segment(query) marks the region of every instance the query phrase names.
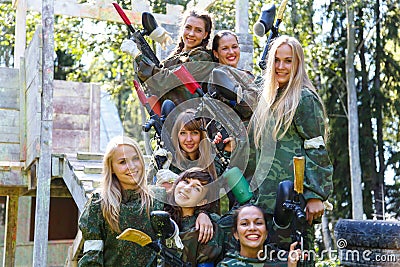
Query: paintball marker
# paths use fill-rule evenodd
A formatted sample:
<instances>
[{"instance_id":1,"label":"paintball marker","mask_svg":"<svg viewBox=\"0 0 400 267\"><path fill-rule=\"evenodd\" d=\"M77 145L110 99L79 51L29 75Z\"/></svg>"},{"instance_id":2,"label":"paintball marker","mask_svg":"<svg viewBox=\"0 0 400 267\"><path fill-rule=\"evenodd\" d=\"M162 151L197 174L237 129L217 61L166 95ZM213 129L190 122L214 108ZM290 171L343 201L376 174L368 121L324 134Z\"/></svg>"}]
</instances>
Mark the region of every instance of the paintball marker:
<instances>
[{"instance_id":1,"label":"paintball marker","mask_svg":"<svg viewBox=\"0 0 400 267\"><path fill-rule=\"evenodd\" d=\"M142 15L142 22L145 29L141 32L135 29L132 25L129 19L123 10L118 4L119 3L114 2L113 5L125 24L126 24L132 36L133 41L135 42L138 48L142 53L142 54L148 58L158 67L161 65L159 60L147 42L144 38L145 35L149 35L156 27L157 29L157 24L154 18L151 13L145 12Z\"/></svg>"},{"instance_id":2,"label":"paintball marker","mask_svg":"<svg viewBox=\"0 0 400 267\"><path fill-rule=\"evenodd\" d=\"M197 110L198 117L203 118L212 118L215 122L214 124L218 131L220 131L222 135L222 139L229 137L229 133L238 139L242 139L246 134L246 130L241 124L241 120L231 108L226 109L222 108L225 104L220 101L217 105L217 100L213 98L211 94L204 94L201 87L190 73L185 66L182 65L173 72L181 81L192 94L196 93L202 96L200 105ZM221 143L217 145L217 149L221 152L223 151L224 145L221 141ZM225 167L229 162L220 161ZM217 157L223 158L222 153L218 153ZM228 115L228 111L230 111Z\"/></svg>"},{"instance_id":3,"label":"paintball marker","mask_svg":"<svg viewBox=\"0 0 400 267\"><path fill-rule=\"evenodd\" d=\"M150 118L142 127L143 131L147 132L153 127L155 131L157 142L159 147L171 147L170 138L165 138L161 141L162 127L163 123L165 119L175 106L173 102L169 100L164 101L161 107L161 117L153 110L149 103L147 98L142 89L137 81L134 81L134 85L139 99L141 103L145 108L149 114ZM167 158L163 156L156 156L155 158L157 165L158 169L162 169L163 164L166 162Z\"/></svg>"},{"instance_id":4,"label":"paintball marker","mask_svg":"<svg viewBox=\"0 0 400 267\"><path fill-rule=\"evenodd\" d=\"M143 232L139 230L130 228L124 230L117 238L118 239L130 241L138 244L143 247L146 246L154 250L157 254L157 266L161 267L166 266L188 267L192 266L191 263L186 263L181 260L178 256L166 247L166 239L173 239L177 247L182 249L183 245L179 237L179 229L175 222L171 219L168 212L162 211L152 211L150 215L150 219L151 225L157 236L156 240L152 240L150 236Z\"/></svg>"},{"instance_id":5,"label":"paintball marker","mask_svg":"<svg viewBox=\"0 0 400 267\"><path fill-rule=\"evenodd\" d=\"M287 180L280 182L278 187L275 207L273 219L274 223L278 228L285 229L291 226L292 228L292 238L293 242L297 241L300 246L299 248L303 251L303 240L302 231L303 227L306 223L306 215L304 211L305 203L304 198L301 197L303 193L303 188L305 164L305 160L304 156L297 157L293 157L294 171L294 182Z\"/></svg>"},{"instance_id":6,"label":"paintball marker","mask_svg":"<svg viewBox=\"0 0 400 267\"><path fill-rule=\"evenodd\" d=\"M258 64L262 70L266 70L266 59L271 41L279 36L278 29L281 22L283 18L283 14L285 10L288 0L283 0L278 10L277 17L275 24L275 26L272 25L274 20L275 14L275 6L274 4L267 6L262 7L262 13L258 22L254 25L253 30L256 35L261 37L265 34L270 30L271 31L268 37L266 45L265 45L263 53Z\"/></svg>"}]
</instances>

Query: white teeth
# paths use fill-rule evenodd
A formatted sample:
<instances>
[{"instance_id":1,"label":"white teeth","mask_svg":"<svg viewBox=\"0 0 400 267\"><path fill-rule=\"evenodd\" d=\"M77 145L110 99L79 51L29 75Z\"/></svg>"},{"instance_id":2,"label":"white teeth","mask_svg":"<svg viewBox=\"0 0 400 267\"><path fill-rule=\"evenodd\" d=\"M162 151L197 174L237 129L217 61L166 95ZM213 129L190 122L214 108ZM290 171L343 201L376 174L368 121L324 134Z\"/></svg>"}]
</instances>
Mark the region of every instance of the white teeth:
<instances>
[{"instance_id":1,"label":"white teeth","mask_svg":"<svg viewBox=\"0 0 400 267\"><path fill-rule=\"evenodd\" d=\"M254 238L259 238L259 235L249 235L246 237L251 238L253 239Z\"/></svg>"}]
</instances>

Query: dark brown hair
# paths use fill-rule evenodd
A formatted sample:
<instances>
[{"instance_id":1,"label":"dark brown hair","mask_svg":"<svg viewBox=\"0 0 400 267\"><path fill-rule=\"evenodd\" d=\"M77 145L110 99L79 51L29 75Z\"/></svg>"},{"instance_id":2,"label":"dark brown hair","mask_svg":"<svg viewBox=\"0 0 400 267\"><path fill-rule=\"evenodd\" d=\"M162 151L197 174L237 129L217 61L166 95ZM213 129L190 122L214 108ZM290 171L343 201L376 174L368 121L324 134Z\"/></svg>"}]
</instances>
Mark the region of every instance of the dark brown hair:
<instances>
[{"instance_id":1,"label":"dark brown hair","mask_svg":"<svg viewBox=\"0 0 400 267\"><path fill-rule=\"evenodd\" d=\"M203 20L205 24L205 30L208 34L206 38L202 40L200 46L206 49L209 42L210 37L213 25L211 16L208 12L204 11L200 11L190 10L185 13L184 19L181 25L182 29L186 22L189 17L193 17L198 18ZM184 47L184 43L182 37L183 36L178 37L180 38L179 42L173 54L177 54L181 53Z\"/></svg>"},{"instance_id":2,"label":"dark brown hair","mask_svg":"<svg viewBox=\"0 0 400 267\"><path fill-rule=\"evenodd\" d=\"M256 205L249 203L248 203L244 205L239 207L238 209L234 211L233 217L233 221L232 232L233 233L237 232L237 229L238 217L242 209L246 208L247 207L254 207L261 211L266 224L266 228L268 231L267 220L267 213L260 207Z\"/></svg>"},{"instance_id":3,"label":"dark brown hair","mask_svg":"<svg viewBox=\"0 0 400 267\"><path fill-rule=\"evenodd\" d=\"M169 205L166 206L166 210L170 213L172 219L176 222L179 227L181 227L182 215L182 211L181 207L176 204L174 191L178 183L185 179L195 179L199 180L202 185L206 185L210 184L215 180L213 176L208 170L202 169L198 167L194 167L187 170L181 173L174 183L172 187L169 192L168 201ZM211 208L209 201L207 204L201 206L195 207L195 212L198 210L202 210L206 211ZM206 199L210 200L213 195L213 191L212 187L208 187L208 191L206 195Z\"/></svg>"},{"instance_id":4,"label":"dark brown hair","mask_svg":"<svg viewBox=\"0 0 400 267\"><path fill-rule=\"evenodd\" d=\"M215 35L212 42L212 51L214 51L218 52L219 43L221 38L225 36L231 35L235 37L236 40L239 44L238 37L235 32L233 32L229 30L222 30L215 34ZM214 53L212 53L213 60L216 62L220 61L214 55Z\"/></svg>"}]
</instances>

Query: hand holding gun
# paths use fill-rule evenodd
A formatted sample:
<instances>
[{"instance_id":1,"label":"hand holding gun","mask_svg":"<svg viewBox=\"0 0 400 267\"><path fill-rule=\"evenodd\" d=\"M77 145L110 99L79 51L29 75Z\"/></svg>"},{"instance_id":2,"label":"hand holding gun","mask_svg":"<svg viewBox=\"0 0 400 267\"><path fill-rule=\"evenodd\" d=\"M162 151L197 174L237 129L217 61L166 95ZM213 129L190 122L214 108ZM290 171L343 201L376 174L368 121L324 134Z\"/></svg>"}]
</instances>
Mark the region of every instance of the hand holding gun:
<instances>
[{"instance_id":1,"label":"hand holding gun","mask_svg":"<svg viewBox=\"0 0 400 267\"><path fill-rule=\"evenodd\" d=\"M141 32L135 29L132 25L129 19L121 7L115 2L114 1L113 5L124 22L128 27L129 30L132 35L132 39L136 44L137 48L142 52L142 54L148 58L158 67L160 66L160 62L159 60L147 42L144 38L144 35L149 33L147 31Z\"/></svg>"}]
</instances>

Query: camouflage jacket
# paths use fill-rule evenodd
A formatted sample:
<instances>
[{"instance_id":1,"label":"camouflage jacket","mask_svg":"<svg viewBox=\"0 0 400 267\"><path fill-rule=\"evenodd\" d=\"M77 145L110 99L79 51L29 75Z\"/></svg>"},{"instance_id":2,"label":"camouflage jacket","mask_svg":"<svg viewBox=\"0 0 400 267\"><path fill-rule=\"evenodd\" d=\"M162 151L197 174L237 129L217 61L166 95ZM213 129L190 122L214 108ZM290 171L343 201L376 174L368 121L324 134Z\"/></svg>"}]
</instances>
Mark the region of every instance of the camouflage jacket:
<instances>
[{"instance_id":1,"label":"camouflage jacket","mask_svg":"<svg viewBox=\"0 0 400 267\"><path fill-rule=\"evenodd\" d=\"M168 99L172 100L177 105L185 101L199 96L196 94L191 94L177 77L173 74L173 70L184 64L185 66L195 79L202 87L204 92L207 92L207 84L210 73L215 66L216 63L212 62L211 52L200 47L188 51L179 53L168 58L161 63L162 67L158 67L146 57L141 54L135 58L136 63L135 71L140 79L144 84L147 93L151 95L155 95L163 100Z\"/></svg>"},{"instance_id":2,"label":"camouflage jacket","mask_svg":"<svg viewBox=\"0 0 400 267\"><path fill-rule=\"evenodd\" d=\"M258 188L258 192L256 198L256 204L266 209L267 213L273 214L275 205L276 193L279 182L286 180L294 181L293 160L293 156L304 155L306 160L304 183L304 196L306 200L313 198L321 199L323 201L327 199L332 192L333 188L332 179L333 167L330 160L322 138L324 135L324 117L323 110L316 96L309 89L302 89L301 98L292 122L284 137L272 145L272 138L266 127L261 138L261 149L255 173L253 178L254 186ZM275 153L271 152L275 149Z\"/></svg>"},{"instance_id":3,"label":"camouflage jacket","mask_svg":"<svg viewBox=\"0 0 400 267\"><path fill-rule=\"evenodd\" d=\"M198 237L199 231L195 229L195 224L197 217L197 215L182 218L180 229L180 237L184 246L183 250L179 250L175 247L171 248L184 262L188 263L191 262L192 266L196 266L201 263L212 263L216 264L218 262L222 259L223 245L223 234L218 225L215 221L220 217L216 214L210 214L210 218L214 226L214 235L212 239L206 244L202 244L198 242Z\"/></svg>"},{"instance_id":4,"label":"camouflage jacket","mask_svg":"<svg viewBox=\"0 0 400 267\"><path fill-rule=\"evenodd\" d=\"M85 240L83 257L79 261L78 266L135 266L139 267L150 266L155 266L155 260L156 254L149 248L143 247L133 242L115 239L119 233L113 232L104 218L102 213L99 193L95 193L87 203L83 212L79 220L79 227L82 232L83 239ZM130 227L140 230L147 234L153 239L155 236L148 217L145 211L139 214L140 202L140 197L134 190L125 190L123 199L120 208L120 218L119 222L121 231ZM162 209L162 203L155 202L153 206L156 209Z\"/></svg>"},{"instance_id":5,"label":"camouflage jacket","mask_svg":"<svg viewBox=\"0 0 400 267\"><path fill-rule=\"evenodd\" d=\"M224 259L219 263L218 263L217 267L224 267L222 266L231 267L283 267L287 267L287 262L275 261L263 261L256 258L248 258L240 255L238 251L234 251L236 252L229 252L226 254Z\"/></svg>"},{"instance_id":6,"label":"camouflage jacket","mask_svg":"<svg viewBox=\"0 0 400 267\"><path fill-rule=\"evenodd\" d=\"M243 121L248 121L253 113L254 110L258 102L258 97L262 90L262 79L257 78L249 71L231 67L226 65L218 65L217 69L223 70L227 75L235 84L235 88L237 91L237 101L230 101L226 99L222 96L218 96L218 99L225 103L233 108ZM218 85L213 82L213 76L211 76L209 82L208 86L208 90L215 91L215 89L212 89Z\"/></svg>"}]
</instances>

